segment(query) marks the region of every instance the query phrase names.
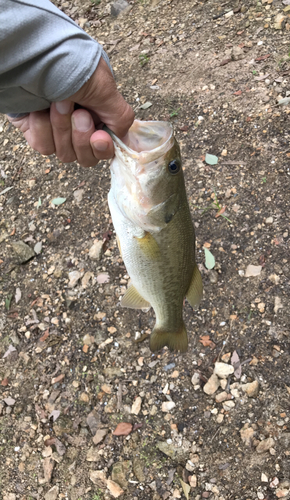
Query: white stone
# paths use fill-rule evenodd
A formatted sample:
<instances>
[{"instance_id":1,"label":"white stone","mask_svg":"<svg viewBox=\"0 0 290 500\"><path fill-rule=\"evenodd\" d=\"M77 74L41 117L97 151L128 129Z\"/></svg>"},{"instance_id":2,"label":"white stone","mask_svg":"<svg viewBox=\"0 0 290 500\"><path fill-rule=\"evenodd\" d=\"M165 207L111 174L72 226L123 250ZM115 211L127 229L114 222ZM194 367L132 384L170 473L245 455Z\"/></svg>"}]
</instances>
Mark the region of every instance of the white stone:
<instances>
[{"instance_id":1,"label":"white stone","mask_svg":"<svg viewBox=\"0 0 290 500\"><path fill-rule=\"evenodd\" d=\"M177 405L172 401L167 401L162 403L162 411L165 412L169 412Z\"/></svg>"},{"instance_id":2,"label":"white stone","mask_svg":"<svg viewBox=\"0 0 290 500\"><path fill-rule=\"evenodd\" d=\"M215 365L214 373L220 378L224 379L226 378L233 373L234 373L234 367L231 365L224 363L220 362L216 362Z\"/></svg>"}]
</instances>

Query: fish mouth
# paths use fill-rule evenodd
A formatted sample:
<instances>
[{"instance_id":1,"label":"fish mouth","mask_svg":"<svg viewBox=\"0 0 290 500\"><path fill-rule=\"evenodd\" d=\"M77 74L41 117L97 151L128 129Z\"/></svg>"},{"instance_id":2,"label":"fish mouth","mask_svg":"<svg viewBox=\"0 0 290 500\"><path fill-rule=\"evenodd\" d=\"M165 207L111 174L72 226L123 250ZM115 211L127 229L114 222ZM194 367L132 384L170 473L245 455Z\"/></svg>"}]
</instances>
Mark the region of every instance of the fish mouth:
<instances>
[{"instance_id":1,"label":"fish mouth","mask_svg":"<svg viewBox=\"0 0 290 500\"><path fill-rule=\"evenodd\" d=\"M161 157L171 148L174 143L173 128L171 123L162 121L145 121L135 120L128 132L124 142L116 136L113 132L109 132L113 140L116 154L122 156L127 161L130 159L136 162L140 165L148 164L159 159ZM132 162L128 162L132 167Z\"/></svg>"}]
</instances>

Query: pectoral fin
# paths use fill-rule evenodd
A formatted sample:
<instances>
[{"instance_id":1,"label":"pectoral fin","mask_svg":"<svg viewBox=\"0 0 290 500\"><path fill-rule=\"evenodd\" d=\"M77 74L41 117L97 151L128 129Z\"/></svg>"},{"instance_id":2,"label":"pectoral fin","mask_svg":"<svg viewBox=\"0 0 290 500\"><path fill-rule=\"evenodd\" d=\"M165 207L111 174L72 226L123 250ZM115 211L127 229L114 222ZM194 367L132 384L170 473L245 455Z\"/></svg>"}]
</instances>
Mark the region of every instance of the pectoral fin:
<instances>
[{"instance_id":1,"label":"pectoral fin","mask_svg":"<svg viewBox=\"0 0 290 500\"><path fill-rule=\"evenodd\" d=\"M116 236L117 245L121 256L123 259L122 254L120 242L120 240L118 236Z\"/></svg>"},{"instance_id":2,"label":"pectoral fin","mask_svg":"<svg viewBox=\"0 0 290 500\"><path fill-rule=\"evenodd\" d=\"M148 232L146 232L144 236L141 238L136 238L136 242L137 241L139 246L143 253L147 258L154 259L152 260L157 259L160 255L160 250L158 244L152 235Z\"/></svg>"},{"instance_id":3,"label":"pectoral fin","mask_svg":"<svg viewBox=\"0 0 290 500\"><path fill-rule=\"evenodd\" d=\"M127 290L121 301L121 306L136 309L140 309L151 308L150 303L145 300L139 293L133 285L131 285Z\"/></svg>"},{"instance_id":4,"label":"pectoral fin","mask_svg":"<svg viewBox=\"0 0 290 500\"><path fill-rule=\"evenodd\" d=\"M186 297L191 306L195 309L197 309L202 298L203 292L203 288L201 275L197 265L195 265L190 285L188 290L186 294Z\"/></svg>"}]
</instances>

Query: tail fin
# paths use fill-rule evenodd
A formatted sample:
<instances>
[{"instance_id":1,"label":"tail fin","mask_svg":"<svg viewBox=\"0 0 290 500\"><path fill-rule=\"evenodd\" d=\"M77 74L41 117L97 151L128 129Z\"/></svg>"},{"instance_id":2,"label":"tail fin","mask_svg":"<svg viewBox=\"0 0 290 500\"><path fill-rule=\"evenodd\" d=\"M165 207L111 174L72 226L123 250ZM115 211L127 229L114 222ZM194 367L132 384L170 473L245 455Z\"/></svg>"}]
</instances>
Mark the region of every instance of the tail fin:
<instances>
[{"instance_id":1,"label":"tail fin","mask_svg":"<svg viewBox=\"0 0 290 500\"><path fill-rule=\"evenodd\" d=\"M149 343L151 351L155 352L159 350L166 345L171 351L177 350L183 353L187 351L188 346L188 342L186 329L184 323L182 322L180 329L175 332L169 332L163 329L155 328L154 329L150 337L150 341Z\"/></svg>"}]
</instances>

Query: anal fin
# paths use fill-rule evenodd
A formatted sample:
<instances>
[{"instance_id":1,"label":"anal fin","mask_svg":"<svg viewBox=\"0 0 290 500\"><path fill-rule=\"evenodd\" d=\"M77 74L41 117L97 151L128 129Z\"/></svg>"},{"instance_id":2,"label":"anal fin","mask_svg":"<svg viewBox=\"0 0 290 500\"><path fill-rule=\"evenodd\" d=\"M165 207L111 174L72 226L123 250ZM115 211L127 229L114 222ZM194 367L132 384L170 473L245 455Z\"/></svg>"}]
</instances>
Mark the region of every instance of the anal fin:
<instances>
[{"instance_id":1,"label":"anal fin","mask_svg":"<svg viewBox=\"0 0 290 500\"><path fill-rule=\"evenodd\" d=\"M139 293L133 285L130 285L126 292L121 300L121 306L136 309L146 309L151 307L150 303L145 300Z\"/></svg>"},{"instance_id":2,"label":"anal fin","mask_svg":"<svg viewBox=\"0 0 290 500\"><path fill-rule=\"evenodd\" d=\"M197 265L195 265L190 285L186 294L186 297L191 306L195 309L197 309L202 298L203 294L203 288L201 275Z\"/></svg>"}]
</instances>

